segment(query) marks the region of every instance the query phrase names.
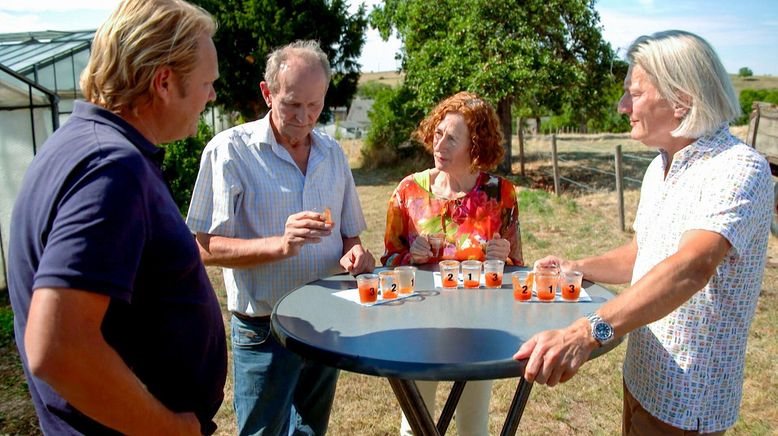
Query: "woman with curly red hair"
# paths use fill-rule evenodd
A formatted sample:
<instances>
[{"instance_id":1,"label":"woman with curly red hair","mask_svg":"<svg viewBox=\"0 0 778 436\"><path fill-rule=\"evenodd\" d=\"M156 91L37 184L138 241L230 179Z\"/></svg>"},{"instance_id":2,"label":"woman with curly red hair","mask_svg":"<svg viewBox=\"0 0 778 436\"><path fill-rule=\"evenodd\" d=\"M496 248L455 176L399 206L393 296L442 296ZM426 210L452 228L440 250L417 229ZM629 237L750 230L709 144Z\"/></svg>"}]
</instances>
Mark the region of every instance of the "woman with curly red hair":
<instances>
[{"instance_id":1,"label":"woman with curly red hair","mask_svg":"<svg viewBox=\"0 0 778 436\"><path fill-rule=\"evenodd\" d=\"M469 260L501 259L512 265L523 265L517 198L514 185L506 179L488 174L503 158L502 138L497 117L493 107L473 93L461 92L441 101L421 123L414 135L434 156L435 167L405 177L395 190L389 204L385 237L385 252L381 259L385 266L432 263L442 259ZM457 427L459 435L488 435L488 411L492 380L468 382L456 411ZM434 410L437 382L417 381L417 386L426 404ZM401 434L412 434L408 423L403 415ZM435 252L430 242L434 234L439 238L433 242Z\"/></svg>"}]
</instances>

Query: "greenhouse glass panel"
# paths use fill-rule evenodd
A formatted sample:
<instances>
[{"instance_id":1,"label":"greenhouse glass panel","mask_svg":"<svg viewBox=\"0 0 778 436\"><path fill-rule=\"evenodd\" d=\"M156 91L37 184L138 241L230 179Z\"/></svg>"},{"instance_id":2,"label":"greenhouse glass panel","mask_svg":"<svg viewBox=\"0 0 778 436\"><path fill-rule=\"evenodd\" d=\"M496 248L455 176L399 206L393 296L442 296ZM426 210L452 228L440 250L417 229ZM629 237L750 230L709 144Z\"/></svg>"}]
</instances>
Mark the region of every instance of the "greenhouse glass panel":
<instances>
[{"instance_id":1,"label":"greenhouse glass panel","mask_svg":"<svg viewBox=\"0 0 778 436\"><path fill-rule=\"evenodd\" d=\"M56 81L56 88L53 90L62 97L72 97L75 90L74 86L76 81L75 74L73 70L73 64L71 55L59 60L55 63Z\"/></svg>"}]
</instances>

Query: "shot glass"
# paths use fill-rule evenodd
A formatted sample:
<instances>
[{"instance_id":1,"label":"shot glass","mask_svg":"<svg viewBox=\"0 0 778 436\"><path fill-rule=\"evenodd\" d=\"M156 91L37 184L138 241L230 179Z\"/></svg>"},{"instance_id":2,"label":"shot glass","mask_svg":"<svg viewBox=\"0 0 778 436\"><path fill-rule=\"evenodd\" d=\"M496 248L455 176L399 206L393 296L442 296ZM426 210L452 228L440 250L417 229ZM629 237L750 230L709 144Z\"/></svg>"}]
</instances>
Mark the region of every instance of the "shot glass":
<instances>
[{"instance_id":1,"label":"shot glass","mask_svg":"<svg viewBox=\"0 0 778 436\"><path fill-rule=\"evenodd\" d=\"M554 301L559 279L559 274L544 271L540 272L536 271L534 274L534 288L537 296L540 301Z\"/></svg>"},{"instance_id":2,"label":"shot glass","mask_svg":"<svg viewBox=\"0 0 778 436\"><path fill-rule=\"evenodd\" d=\"M398 279L396 271L380 271L378 274L380 283L381 295L383 299L393 299L397 298L399 288Z\"/></svg>"},{"instance_id":3,"label":"shot glass","mask_svg":"<svg viewBox=\"0 0 778 436\"><path fill-rule=\"evenodd\" d=\"M363 303L373 303L377 301L379 286L379 275L370 273L368 274L362 274L356 277L359 292L360 302Z\"/></svg>"},{"instance_id":4,"label":"shot glass","mask_svg":"<svg viewBox=\"0 0 778 436\"><path fill-rule=\"evenodd\" d=\"M513 296L516 301L529 301L532 297L532 271L516 271L511 274L513 289Z\"/></svg>"},{"instance_id":5,"label":"shot glass","mask_svg":"<svg viewBox=\"0 0 778 436\"><path fill-rule=\"evenodd\" d=\"M432 253L434 259L440 259L443 254L443 249L445 245L445 234L431 234L427 235L427 239L430 245Z\"/></svg>"},{"instance_id":6,"label":"shot glass","mask_svg":"<svg viewBox=\"0 0 778 436\"><path fill-rule=\"evenodd\" d=\"M582 279L583 275L582 272L576 271L567 271L562 274L560 278L561 285L561 295L564 300L571 301L575 301L579 300L582 283Z\"/></svg>"},{"instance_id":7,"label":"shot glass","mask_svg":"<svg viewBox=\"0 0 778 436\"><path fill-rule=\"evenodd\" d=\"M461 262L464 285L465 288L477 288L480 286L481 262L476 260L468 260Z\"/></svg>"},{"instance_id":8,"label":"shot glass","mask_svg":"<svg viewBox=\"0 0 778 436\"><path fill-rule=\"evenodd\" d=\"M460 263L455 260L446 260L439 262L442 286L444 288L458 288L458 281L459 269Z\"/></svg>"},{"instance_id":9,"label":"shot glass","mask_svg":"<svg viewBox=\"0 0 778 436\"><path fill-rule=\"evenodd\" d=\"M415 275L418 267L412 266L400 266L395 268L399 285L399 294L409 294L415 292Z\"/></svg>"},{"instance_id":10,"label":"shot glass","mask_svg":"<svg viewBox=\"0 0 778 436\"><path fill-rule=\"evenodd\" d=\"M319 213L326 224L331 225L333 224L332 215L332 213L330 207L326 206L321 206L323 207L314 207L312 210L317 213Z\"/></svg>"},{"instance_id":11,"label":"shot glass","mask_svg":"<svg viewBox=\"0 0 778 436\"><path fill-rule=\"evenodd\" d=\"M485 284L487 288L501 288L503 281L503 271L505 262L501 260L487 260L483 262L483 268L485 280Z\"/></svg>"}]
</instances>

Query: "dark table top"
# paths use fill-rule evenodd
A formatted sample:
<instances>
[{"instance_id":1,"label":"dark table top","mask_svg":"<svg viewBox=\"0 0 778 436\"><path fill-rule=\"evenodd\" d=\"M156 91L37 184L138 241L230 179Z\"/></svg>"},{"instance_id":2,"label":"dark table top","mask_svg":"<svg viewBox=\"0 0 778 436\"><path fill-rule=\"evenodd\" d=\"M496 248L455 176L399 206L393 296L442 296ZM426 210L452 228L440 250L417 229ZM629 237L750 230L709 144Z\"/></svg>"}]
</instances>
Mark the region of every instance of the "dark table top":
<instances>
[{"instance_id":1,"label":"dark table top","mask_svg":"<svg viewBox=\"0 0 778 436\"><path fill-rule=\"evenodd\" d=\"M343 274L312 282L290 293L278 302L272 316L272 331L283 345L306 358L349 371L371 375L421 380L474 380L521 377L524 363L511 359L519 346L537 332L563 327L595 310L614 295L601 286L584 281L584 287L593 301L573 303L514 302L509 273L520 268L507 268L502 289L435 289L432 270L419 269L416 276L419 295L408 299L370 307L365 307L331 294L339 291L356 287L356 281L351 275ZM618 344L615 340L612 346L595 350L591 358L604 353Z\"/></svg>"}]
</instances>

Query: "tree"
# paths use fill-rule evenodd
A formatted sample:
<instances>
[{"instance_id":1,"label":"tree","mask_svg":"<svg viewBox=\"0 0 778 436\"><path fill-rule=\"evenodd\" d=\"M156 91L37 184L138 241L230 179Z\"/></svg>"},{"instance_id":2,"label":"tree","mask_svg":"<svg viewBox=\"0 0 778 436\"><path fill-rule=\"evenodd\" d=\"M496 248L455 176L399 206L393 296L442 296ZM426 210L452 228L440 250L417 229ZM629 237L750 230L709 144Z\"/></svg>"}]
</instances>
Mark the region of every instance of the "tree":
<instances>
[{"instance_id":1,"label":"tree","mask_svg":"<svg viewBox=\"0 0 778 436\"><path fill-rule=\"evenodd\" d=\"M347 106L356 91L359 77L359 65L357 61L365 41L365 30L367 21L363 4L354 15L348 15L348 6L345 0L192 0L214 15L218 22L219 28L214 38L219 57L220 77L217 84L217 103L227 109L239 111L246 119L256 119L268 111L260 93L259 83L263 80L266 56L275 48L300 39L316 39L329 58L333 71L333 75L325 100L325 108L336 106Z\"/></svg>"},{"instance_id":2,"label":"tree","mask_svg":"<svg viewBox=\"0 0 778 436\"><path fill-rule=\"evenodd\" d=\"M431 2L427 0L385 0L383 6L374 9L370 16L371 23L386 39L393 30L403 42L402 67L406 74L404 85L417 97L416 104L428 111L439 100L460 90L473 91L494 104L500 119L505 141L506 157L499 170L510 173L511 155L512 113L513 107L529 109L536 114L546 110L557 111L567 102L579 108L583 117L602 103L601 82L606 81L613 55L609 45L602 40L598 16L590 0L525 0L520 7L513 2L442 0Z\"/></svg>"},{"instance_id":3,"label":"tree","mask_svg":"<svg viewBox=\"0 0 778 436\"><path fill-rule=\"evenodd\" d=\"M750 68L746 67L741 67L738 72L738 76L744 78L752 77L753 76L753 72Z\"/></svg>"},{"instance_id":4,"label":"tree","mask_svg":"<svg viewBox=\"0 0 778 436\"><path fill-rule=\"evenodd\" d=\"M163 145L165 149L165 155L162 167L163 174L170 188L172 195L182 214L186 215L199 169L201 155L207 143L214 136L210 126L201 120L198 125L198 131L195 136L189 137Z\"/></svg>"}]
</instances>

